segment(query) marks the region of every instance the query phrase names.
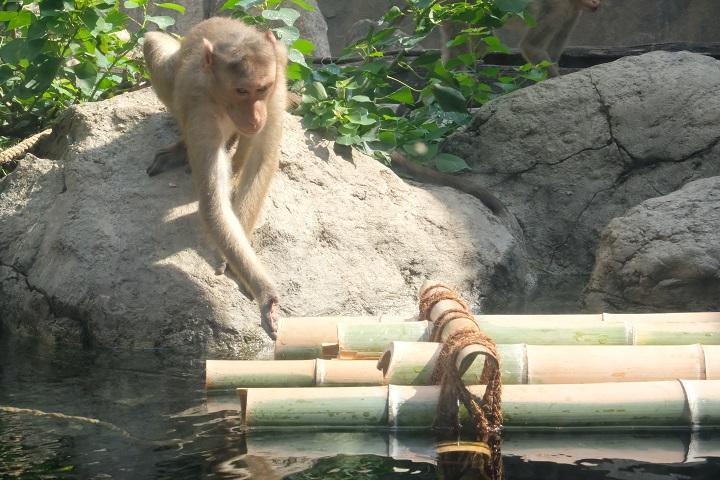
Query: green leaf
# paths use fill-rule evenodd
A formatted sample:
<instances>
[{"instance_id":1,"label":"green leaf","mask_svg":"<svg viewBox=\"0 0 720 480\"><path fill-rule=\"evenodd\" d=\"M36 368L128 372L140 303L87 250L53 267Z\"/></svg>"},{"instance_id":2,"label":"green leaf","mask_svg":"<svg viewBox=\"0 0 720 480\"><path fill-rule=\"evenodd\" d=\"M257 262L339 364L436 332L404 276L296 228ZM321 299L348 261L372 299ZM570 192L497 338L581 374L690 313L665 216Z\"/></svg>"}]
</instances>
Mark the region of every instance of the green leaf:
<instances>
[{"instance_id":1,"label":"green leaf","mask_svg":"<svg viewBox=\"0 0 720 480\"><path fill-rule=\"evenodd\" d=\"M324 86L322 83L315 81L306 86L306 93L314 98L321 100L327 99L328 95Z\"/></svg>"},{"instance_id":2,"label":"green leaf","mask_svg":"<svg viewBox=\"0 0 720 480\"><path fill-rule=\"evenodd\" d=\"M133 9L138 8L142 5L141 2L134 0L126 0L123 5L127 9Z\"/></svg>"},{"instance_id":3,"label":"green leaf","mask_svg":"<svg viewBox=\"0 0 720 480\"><path fill-rule=\"evenodd\" d=\"M262 10L262 17L267 20L274 21L281 21L288 26L292 26L297 19L301 14L295 10L288 8L281 8L277 10Z\"/></svg>"},{"instance_id":4,"label":"green leaf","mask_svg":"<svg viewBox=\"0 0 720 480\"><path fill-rule=\"evenodd\" d=\"M7 30L11 30L24 27L31 24L33 16L31 12L27 10L22 10L15 15L9 22L7 26Z\"/></svg>"},{"instance_id":5,"label":"green leaf","mask_svg":"<svg viewBox=\"0 0 720 480\"><path fill-rule=\"evenodd\" d=\"M361 138L357 135L342 135L337 137L335 141L337 144L344 145L348 145L348 146L361 143Z\"/></svg>"},{"instance_id":6,"label":"green leaf","mask_svg":"<svg viewBox=\"0 0 720 480\"><path fill-rule=\"evenodd\" d=\"M307 11L313 11L316 9L311 5L302 0L291 0L292 3Z\"/></svg>"},{"instance_id":7,"label":"green leaf","mask_svg":"<svg viewBox=\"0 0 720 480\"><path fill-rule=\"evenodd\" d=\"M305 67L307 67L307 66L304 55L299 51L297 49L291 48L288 52L288 59L292 62L294 62L301 65Z\"/></svg>"},{"instance_id":8,"label":"green leaf","mask_svg":"<svg viewBox=\"0 0 720 480\"><path fill-rule=\"evenodd\" d=\"M496 0L495 4L497 8L504 12L513 13L520 13L525 9L528 4L530 0Z\"/></svg>"},{"instance_id":9,"label":"green leaf","mask_svg":"<svg viewBox=\"0 0 720 480\"><path fill-rule=\"evenodd\" d=\"M403 15L403 14L399 7L397 6L392 6L384 16L383 19L385 22L389 23L391 22L397 18Z\"/></svg>"},{"instance_id":10,"label":"green leaf","mask_svg":"<svg viewBox=\"0 0 720 480\"><path fill-rule=\"evenodd\" d=\"M280 26L282 27L273 28L273 32L275 32L277 37L282 40L285 45L289 46L293 44L300 38L300 32L296 27L292 26Z\"/></svg>"},{"instance_id":11,"label":"green leaf","mask_svg":"<svg viewBox=\"0 0 720 480\"><path fill-rule=\"evenodd\" d=\"M465 160L457 156L447 153L440 153L435 158L435 163L437 170L443 173L451 173L449 174L471 169L465 161Z\"/></svg>"},{"instance_id":12,"label":"green leaf","mask_svg":"<svg viewBox=\"0 0 720 480\"><path fill-rule=\"evenodd\" d=\"M351 100L358 103L372 103L372 101L368 96L362 95L357 95L352 97L351 97L350 101Z\"/></svg>"},{"instance_id":13,"label":"green leaf","mask_svg":"<svg viewBox=\"0 0 720 480\"><path fill-rule=\"evenodd\" d=\"M156 3L157 6L163 8L172 10L180 12L182 14L184 14L186 9L184 6L173 3Z\"/></svg>"},{"instance_id":14,"label":"green leaf","mask_svg":"<svg viewBox=\"0 0 720 480\"><path fill-rule=\"evenodd\" d=\"M500 39L494 36L491 36L483 38L484 43L488 46L488 52L495 52L510 53L510 50L502 43Z\"/></svg>"},{"instance_id":15,"label":"green leaf","mask_svg":"<svg viewBox=\"0 0 720 480\"><path fill-rule=\"evenodd\" d=\"M292 43L292 47L296 49L305 55L311 55L314 49L315 49L315 45L311 42L302 38L300 38Z\"/></svg>"},{"instance_id":16,"label":"green leaf","mask_svg":"<svg viewBox=\"0 0 720 480\"><path fill-rule=\"evenodd\" d=\"M175 19L169 16L149 16L149 15L144 18L148 21L157 24L160 29L164 30L171 26L175 24Z\"/></svg>"},{"instance_id":17,"label":"green leaf","mask_svg":"<svg viewBox=\"0 0 720 480\"><path fill-rule=\"evenodd\" d=\"M465 112L467 111L467 102L463 94L454 88L439 84L434 84L432 90L436 100L439 105L444 111Z\"/></svg>"},{"instance_id":18,"label":"green leaf","mask_svg":"<svg viewBox=\"0 0 720 480\"><path fill-rule=\"evenodd\" d=\"M348 119L351 123L361 125L372 125L378 122L374 119L370 118L366 116L361 115L357 113L353 113L348 116Z\"/></svg>"},{"instance_id":19,"label":"green leaf","mask_svg":"<svg viewBox=\"0 0 720 480\"><path fill-rule=\"evenodd\" d=\"M409 87L405 86L387 96L387 98L396 101L401 104L412 105L415 103L413 95L411 90Z\"/></svg>"}]
</instances>

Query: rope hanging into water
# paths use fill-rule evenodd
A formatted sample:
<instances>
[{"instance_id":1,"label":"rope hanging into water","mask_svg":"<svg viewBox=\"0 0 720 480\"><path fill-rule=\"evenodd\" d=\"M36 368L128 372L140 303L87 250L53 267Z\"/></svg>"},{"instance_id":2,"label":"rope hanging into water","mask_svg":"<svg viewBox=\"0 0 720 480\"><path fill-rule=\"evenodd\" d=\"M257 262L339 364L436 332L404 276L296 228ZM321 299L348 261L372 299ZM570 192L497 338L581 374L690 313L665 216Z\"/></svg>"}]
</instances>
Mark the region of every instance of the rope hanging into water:
<instances>
[{"instance_id":1,"label":"rope hanging into water","mask_svg":"<svg viewBox=\"0 0 720 480\"><path fill-rule=\"evenodd\" d=\"M494 478L502 478L502 465L500 453L500 432L502 424L501 396L502 387L496 343L477 327L465 301L446 285L437 284L423 291L420 300L420 318L433 321L429 313L440 300L450 300L456 303L457 307L449 307L434 319L434 323L431 341L441 342L446 327L454 321L466 319L473 322L473 327L465 327L446 335L431 378L433 384L439 384L441 388L434 424L435 428L459 432L461 428L459 420L459 406L461 402L470 416L473 433L489 445L491 453L489 467ZM482 399L476 398L468 389L462 379L463 372L458 370L459 361L458 356L465 348L472 345L479 345L486 358L480 381L486 388Z\"/></svg>"}]
</instances>

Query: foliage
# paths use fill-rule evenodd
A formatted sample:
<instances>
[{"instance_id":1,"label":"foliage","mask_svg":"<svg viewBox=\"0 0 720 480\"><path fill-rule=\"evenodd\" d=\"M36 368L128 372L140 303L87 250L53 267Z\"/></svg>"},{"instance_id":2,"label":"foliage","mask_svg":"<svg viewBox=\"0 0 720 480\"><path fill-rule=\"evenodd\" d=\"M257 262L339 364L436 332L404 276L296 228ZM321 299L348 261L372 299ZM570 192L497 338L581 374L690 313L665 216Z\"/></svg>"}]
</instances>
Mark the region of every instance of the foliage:
<instances>
[{"instance_id":1,"label":"foliage","mask_svg":"<svg viewBox=\"0 0 720 480\"><path fill-rule=\"evenodd\" d=\"M467 124L471 118L470 109L522 86L545 78L544 65L519 67L515 75L505 75L497 68L478 66L479 55L471 49L444 65L438 52L429 51L415 56L411 50L421 42L443 21L462 21L470 25L449 42L450 46L482 43L488 53L507 51L492 31L513 16L525 17L524 9L529 0L478 0L474 2L445 3L440 0L407 0L405 8L392 7L366 36L347 50L341 60L356 56L358 61L345 66L331 64L315 69L291 69L290 76L303 93L303 101L297 112L303 116L307 129L322 129L335 136L338 143L356 147L388 162L388 150L398 148L415 160L447 173L454 173L468 168L464 160L453 155L438 153L440 143L446 135ZM411 20L414 29L406 34L397 26L405 19Z\"/></svg>"},{"instance_id":2,"label":"foliage","mask_svg":"<svg viewBox=\"0 0 720 480\"><path fill-rule=\"evenodd\" d=\"M148 0L128 0L123 3L126 9L142 9L141 22L136 21L119 10L119 2L111 0L6 0L0 8L0 60L0 136L20 138L43 128L68 106L74 103L106 98L137 83L144 76L141 58L130 54L146 31L146 26L150 21L163 29L174 23L172 16L147 16ZM184 7L171 3L156 3L162 8L183 11ZM127 30L131 23L136 24L132 34Z\"/></svg>"},{"instance_id":3,"label":"foliage","mask_svg":"<svg viewBox=\"0 0 720 480\"><path fill-rule=\"evenodd\" d=\"M301 14L296 10L283 6L283 0L228 0L222 5L221 10L232 10L232 17L242 20L249 25L270 26L276 36L288 46L288 58L291 63L291 68L303 67L308 68L304 57L311 55L315 47L311 42L300 37L300 32L294 24ZM303 0L287 0L291 3L306 11L311 11L315 8Z\"/></svg>"}]
</instances>

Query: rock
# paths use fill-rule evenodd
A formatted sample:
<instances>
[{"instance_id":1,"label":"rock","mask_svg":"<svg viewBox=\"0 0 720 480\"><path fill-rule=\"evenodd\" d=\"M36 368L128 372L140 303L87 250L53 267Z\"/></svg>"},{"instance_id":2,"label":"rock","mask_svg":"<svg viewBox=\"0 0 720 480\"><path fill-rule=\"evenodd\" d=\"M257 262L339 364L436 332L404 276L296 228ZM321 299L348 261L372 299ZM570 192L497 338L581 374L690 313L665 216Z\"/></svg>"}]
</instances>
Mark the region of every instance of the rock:
<instances>
[{"instance_id":1,"label":"rock","mask_svg":"<svg viewBox=\"0 0 720 480\"><path fill-rule=\"evenodd\" d=\"M182 168L149 178L144 172L155 150L178 139L171 116L165 112L149 89L69 109L58 129L67 141L43 155L57 160L27 158L0 183L0 327L12 333L93 346L120 348L187 348L244 358L265 354L270 341L258 325L259 315L256 304L242 296L231 278L214 274L219 260L201 227L190 177ZM448 188L418 186L404 182L379 162L302 130L298 118L287 115L280 167L252 241L260 258L276 282L284 315L415 313L417 289L425 278L440 279L458 288L478 311L512 307L511 298L522 299L528 278L523 247L477 199Z\"/></svg>"},{"instance_id":2,"label":"rock","mask_svg":"<svg viewBox=\"0 0 720 480\"><path fill-rule=\"evenodd\" d=\"M588 308L597 311L720 311L720 187L720 176L691 182L676 192L648 200L631 209L623 216L612 220L602 234L595 267L586 290L585 302Z\"/></svg>"},{"instance_id":3,"label":"rock","mask_svg":"<svg viewBox=\"0 0 720 480\"><path fill-rule=\"evenodd\" d=\"M314 11L307 11L290 2L287 2L289 7L299 11L301 15L297 20L296 25L300 31L301 37L310 41L315 45L313 56L324 57L331 57L331 51L328 36L328 27L325 18L318 5L316 0L305 0L305 2L314 7Z\"/></svg>"},{"instance_id":4,"label":"rock","mask_svg":"<svg viewBox=\"0 0 720 480\"><path fill-rule=\"evenodd\" d=\"M524 230L531 262L538 277L538 287L528 300L528 308L534 312L578 311L581 294L595 262L594 254L600 234L610 220L645 200L672 192L692 180L720 174L720 62L709 57L688 53L655 52L595 67L520 90L483 106L467 129L450 137L445 144L445 150L463 157L473 166L473 179L493 191L517 217Z\"/></svg>"}]
</instances>

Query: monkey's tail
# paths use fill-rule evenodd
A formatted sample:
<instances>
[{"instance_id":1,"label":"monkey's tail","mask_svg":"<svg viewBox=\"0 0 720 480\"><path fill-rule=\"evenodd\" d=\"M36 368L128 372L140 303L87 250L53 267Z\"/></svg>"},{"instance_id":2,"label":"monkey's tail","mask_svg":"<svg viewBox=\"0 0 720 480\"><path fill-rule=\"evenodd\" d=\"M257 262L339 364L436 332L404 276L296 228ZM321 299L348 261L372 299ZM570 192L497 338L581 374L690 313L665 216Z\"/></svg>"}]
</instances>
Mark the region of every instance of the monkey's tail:
<instances>
[{"instance_id":1,"label":"monkey's tail","mask_svg":"<svg viewBox=\"0 0 720 480\"><path fill-rule=\"evenodd\" d=\"M389 153L393 166L397 166L403 171L419 181L438 185L451 187L473 196L479 200L496 216L501 220L506 227L520 239L524 237L522 229L514 216L501 201L488 190L462 177L444 174L432 169L418 164L409 159L396 150Z\"/></svg>"}]
</instances>

